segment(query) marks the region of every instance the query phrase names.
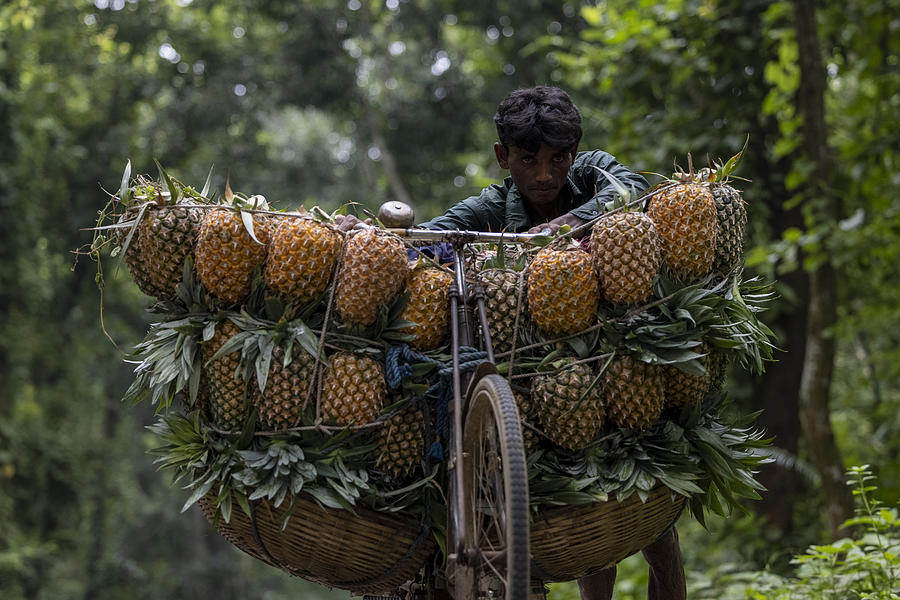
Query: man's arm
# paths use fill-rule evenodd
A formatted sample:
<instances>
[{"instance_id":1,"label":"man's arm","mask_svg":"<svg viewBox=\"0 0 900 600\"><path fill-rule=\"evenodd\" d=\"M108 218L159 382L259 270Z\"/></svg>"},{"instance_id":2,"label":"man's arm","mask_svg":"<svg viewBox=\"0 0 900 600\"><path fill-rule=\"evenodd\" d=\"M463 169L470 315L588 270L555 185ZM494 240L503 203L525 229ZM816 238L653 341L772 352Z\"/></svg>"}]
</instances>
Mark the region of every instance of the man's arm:
<instances>
[{"instance_id":1,"label":"man's arm","mask_svg":"<svg viewBox=\"0 0 900 600\"><path fill-rule=\"evenodd\" d=\"M633 196L637 196L648 187L648 183L644 177L632 171L620 163L611 155L603 151L596 150L592 152L586 152L579 155L573 168L573 177L577 186L588 193L592 193L593 197L581 205L571 210L569 214L584 221L592 220L604 212L606 203L617 198L617 192L607 177L601 170L608 172L622 182L627 189L632 190Z\"/></svg>"},{"instance_id":2,"label":"man's arm","mask_svg":"<svg viewBox=\"0 0 900 600\"><path fill-rule=\"evenodd\" d=\"M505 216L505 188L497 184L484 189L479 196L472 196L461 201L450 208L442 215L416 226L429 229L454 230L497 231L503 230L503 223Z\"/></svg>"}]
</instances>

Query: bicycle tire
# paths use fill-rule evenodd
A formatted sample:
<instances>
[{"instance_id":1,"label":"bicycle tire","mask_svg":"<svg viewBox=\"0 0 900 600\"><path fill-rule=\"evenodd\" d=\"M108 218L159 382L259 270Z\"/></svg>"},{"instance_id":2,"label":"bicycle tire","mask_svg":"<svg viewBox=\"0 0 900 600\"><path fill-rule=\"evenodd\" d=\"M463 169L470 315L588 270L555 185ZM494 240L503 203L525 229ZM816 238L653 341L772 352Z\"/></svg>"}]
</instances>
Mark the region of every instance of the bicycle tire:
<instances>
[{"instance_id":1,"label":"bicycle tire","mask_svg":"<svg viewBox=\"0 0 900 600\"><path fill-rule=\"evenodd\" d=\"M500 375L490 374L478 380L471 394L463 432L463 448L465 453L464 480L466 493L467 531L463 532L463 542L475 573L473 580L476 589L468 595L458 593L457 598L495 597L499 591L505 600L527 600L530 586L530 562L528 480L522 436L516 402L507 382ZM502 589L496 589L498 582Z\"/></svg>"}]
</instances>

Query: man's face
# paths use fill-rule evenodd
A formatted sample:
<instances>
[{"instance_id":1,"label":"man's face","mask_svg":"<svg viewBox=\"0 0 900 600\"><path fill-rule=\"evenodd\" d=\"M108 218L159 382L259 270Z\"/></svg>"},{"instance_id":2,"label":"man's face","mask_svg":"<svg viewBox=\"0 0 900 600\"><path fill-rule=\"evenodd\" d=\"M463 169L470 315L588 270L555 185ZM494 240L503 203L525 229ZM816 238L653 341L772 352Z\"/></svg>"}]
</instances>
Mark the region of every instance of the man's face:
<instances>
[{"instance_id":1,"label":"man's face","mask_svg":"<svg viewBox=\"0 0 900 600\"><path fill-rule=\"evenodd\" d=\"M558 216L562 206L559 200L560 193L566 183L569 170L573 163L578 148L558 149L543 145L536 151L532 152L512 145L507 148L498 142L494 146L496 157L501 168L508 169L513 180L535 217L549 220Z\"/></svg>"}]
</instances>

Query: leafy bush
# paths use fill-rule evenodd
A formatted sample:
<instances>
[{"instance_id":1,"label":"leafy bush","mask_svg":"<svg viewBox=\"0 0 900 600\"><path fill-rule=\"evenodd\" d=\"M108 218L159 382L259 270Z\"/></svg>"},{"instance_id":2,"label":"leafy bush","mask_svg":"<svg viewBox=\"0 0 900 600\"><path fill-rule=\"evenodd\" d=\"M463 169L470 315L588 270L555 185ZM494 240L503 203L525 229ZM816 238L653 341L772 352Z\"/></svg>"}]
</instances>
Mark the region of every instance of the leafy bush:
<instances>
[{"instance_id":1,"label":"leafy bush","mask_svg":"<svg viewBox=\"0 0 900 600\"><path fill-rule=\"evenodd\" d=\"M844 529L853 535L825 545L813 545L793 559L794 573L786 578L767 571L748 572L744 571L721 574L717 579L693 590L692 597L722 600L736 599L765 600L823 599L857 600L883 600L900 599L900 520L897 509L884 507L873 496L877 489L868 465L850 468L848 482L857 501L857 516L844 523Z\"/></svg>"}]
</instances>

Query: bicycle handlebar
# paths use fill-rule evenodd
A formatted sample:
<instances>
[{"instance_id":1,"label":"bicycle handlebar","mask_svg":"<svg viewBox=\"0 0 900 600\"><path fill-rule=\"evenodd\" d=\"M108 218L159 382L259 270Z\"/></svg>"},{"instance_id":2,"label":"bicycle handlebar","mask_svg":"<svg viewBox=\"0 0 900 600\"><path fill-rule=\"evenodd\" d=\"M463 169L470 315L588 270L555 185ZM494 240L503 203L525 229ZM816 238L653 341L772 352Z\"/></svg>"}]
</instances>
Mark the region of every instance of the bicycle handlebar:
<instances>
[{"instance_id":1,"label":"bicycle handlebar","mask_svg":"<svg viewBox=\"0 0 900 600\"><path fill-rule=\"evenodd\" d=\"M527 243L538 237L551 235L550 229L545 229L538 233L492 232L486 232L463 230L436 230L411 228L407 229L397 228L390 228L386 230L405 239L436 242L447 242L465 244L479 242L500 242Z\"/></svg>"}]
</instances>

